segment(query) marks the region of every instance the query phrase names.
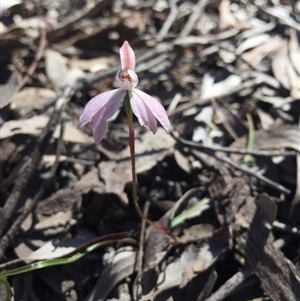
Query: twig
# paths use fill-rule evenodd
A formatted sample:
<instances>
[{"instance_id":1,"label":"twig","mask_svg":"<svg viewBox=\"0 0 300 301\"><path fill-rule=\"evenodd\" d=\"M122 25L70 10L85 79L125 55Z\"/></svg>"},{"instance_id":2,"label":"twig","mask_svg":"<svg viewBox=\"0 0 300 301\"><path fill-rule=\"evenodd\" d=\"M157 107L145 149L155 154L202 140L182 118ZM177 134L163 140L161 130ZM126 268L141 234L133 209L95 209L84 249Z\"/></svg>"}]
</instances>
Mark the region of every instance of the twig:
<instances>
[{"instance_id":1,"label":"twig","mask_svg":"<svg viewBox=\"0 0 300 301\"><path fill-rule=\"evenodd\" d=\"M25 156L10 172L10 173L5 179L4 178L0 184L0 189L3 190L7 189L9 186L13 184L16 180L24 171L32 159L27 156Z\"/></svg>"},{"instance_id":2,"label":"twig","mask_svg":"<svg viewBox=\"0 0 300 301\"><path fill-rule=\"evenodd\" d=\"M272 225L273 228L275 229L289 234L300 235L300 229L299 227L287 225L283 223L278 221L274 221Z\"/></svg>"},{"instance_id":3,"label":"twig","mask_svg":"<svg viewBox=\"0 0 300 301\"><path fill-rule=\"evenodd\" d=\"M167 20L166 20L157 36L156 40L158 41L162 41L167 34L169 30L176 18L178 14L178 9L176 3L178 1L174 0L171 0L169 1L170 5L170 13L168 16Z\"/></svg>"},{"instance_id":4,"label":"twig","mask_svg":"<svg viewBox=\"0 0 300 301\"><path fill-rule=\"evenodd\" d=\"M251 269L247 267L238 272L229 279L214 293L210 297L205 300L208 301L219 301L223 300L228 296L243 282L250 276L251 276Z\"/></svg>"},{"instance_id":5,"label":"twig","mask_svg":"<svg viewBox=\"0 0 300 301\"><path fill-rule=\"evenodd\" d=\"M247 168L243 167L226 157L220 156L215 153L209 152L210 151L205 151L206 154L215 158L220 161L228 164L232 167L256 178L257 178L267 185L277 190L286 194L290 194L291 192L290 190L279 184L271 180L260 174L256 171L253 171ZM196 158L201 159L197 153L196 151L192 151L192 153Z\"/></svg>"},{"instance_id":6,"label":"twig","mask_svg":"<svg viewBox=\"0 0 300 301\"><path fill-rule=\"evenodd\" d=\"M275 150L263 150L243 149L235 148L218 146L216 145L205 146L202 144L187 140L180 137L178 132L171 132L171 134L176 140L185 145L188 146L201 150L205 150L218 151L226 153L234 153L244 155L249 154L249 155L265 157L280 156L295 156L297 155L297 151Z\"/></svg>"},{"instance_id":7,"label":"twig","mask_svg":"<svg viewBox=\"0 0 300 301\"><path fill-rule=\"evenodd\" d=\"M33 74L37 67L38 63L42 57L47 45L46 33L46 29L45 28L41 28L43 29L40 29L40 39L38 49L36 54L34 60L29 68L26 76L21 81L19 89L20 89L24 86L25 86L28 81Z\"/></svg>"},{"instance_id":8,"label":"twig","mask_svg":"<svg viewBox=\"0 0 300 301\"><path fill-rule=\"evenodd\" d=\"M190 33L195 25L195 24L202 13L205 6L208 4L209 0L199 0L197 4L196 4L190 17L182 31L180 33L179 37L184 37L190 34Z\"/></svg>"}]
</instances>

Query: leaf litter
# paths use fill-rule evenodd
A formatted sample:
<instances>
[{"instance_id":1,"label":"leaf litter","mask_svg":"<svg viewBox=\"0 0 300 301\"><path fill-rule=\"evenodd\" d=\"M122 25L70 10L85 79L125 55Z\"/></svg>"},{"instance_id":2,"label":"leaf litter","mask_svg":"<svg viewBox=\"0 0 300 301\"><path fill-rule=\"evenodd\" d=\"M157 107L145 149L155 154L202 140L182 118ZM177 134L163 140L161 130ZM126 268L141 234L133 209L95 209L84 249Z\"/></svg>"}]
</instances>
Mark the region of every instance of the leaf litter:
<instances>
[{"instance_id":1,"label":"leaf litter","mask_svg":"<svg viewBox=\"0 0 300 301\"><path fill-rule=\"evenodd\" d=\"M299 252L300 214L300 74L299 1L235 1L231 0L205 1L158 0L154 1L3 1L1 8L1 77L0 133L1 155L0 194L0 274L39 260L67 258L86 251L85 255L72 263L35 270L6 278L14 293L11 300L153 300L230 301L256 300L295 301L300 300ZM116 88L114 77L118 69L118 49L127 39L137 54L137 70L140 79L139 88L159 99L169 113L173 129L169 136L160 128L155 136L139 127L136 120L136 157L139 203L149 218L171 228L176 242L162 231L144 224L137 215L131 197L131 170L125 112L121 108L111 120L108 134L98 147L93 144L91 125L77 130L78 120L86 103L95 95ZM5 279L0 284L0 296L7 296ZM97 240L99 247L88 251Z\"/></svg>"}]
</instances>

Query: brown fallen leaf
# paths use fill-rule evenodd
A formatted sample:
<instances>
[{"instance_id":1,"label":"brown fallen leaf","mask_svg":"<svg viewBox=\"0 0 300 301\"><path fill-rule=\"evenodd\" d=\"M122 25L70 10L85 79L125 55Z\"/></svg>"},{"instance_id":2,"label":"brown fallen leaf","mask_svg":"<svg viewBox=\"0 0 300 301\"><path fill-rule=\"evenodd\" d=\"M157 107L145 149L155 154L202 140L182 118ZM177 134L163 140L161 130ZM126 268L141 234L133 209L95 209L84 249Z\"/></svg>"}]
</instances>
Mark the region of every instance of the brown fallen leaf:
<instances>
[{"instance_id":1,"label":"brown fallen leaf","mask_svg":"<svg viewBox=\"0 0 300 301\"><path fill-rule=\"evenodd\" d=\"M282 39L279 35L275 35L275 36L269 38L268 40L261 44L258 44L258 46L251 50L246 52L241 55L241 58L256 69L257 69L262 62L263 59L268 55L275 52L281 47L282 43Z\"/></svg>"},{"instance_id":2,"label":"brown fallen leaf","mask_svg":"<svg viewBox=\"0 0 300 301\"><path fill-rule=\"evenodd\" d=\"M282 46L273 58L272 63L272 67L274 74L277 79L282 85L285 88L290 91L290 95L295 98L299 98L300 92L300 88L299 81L300 83L299 66L299 60L300 54L298 40L294 35L292 30L292 33L290 41L286 40L282 42Z\"/></svg>"},{"instance_id":3,"label":"brown fallen leaf","mask_svg":"<svg viewBox=\"0 0 300 301\"><path fill-rule=\"evenodd\" d=\"M249 212L252 212L251 220L249 224L249 228L247 232L239 237L237 241L240 250L244 255L247 263L259 279L263 290L273 301L280 301L284 300L291 301L300 300L300 278L294 265L281 251L276 249L273 245L274 238L271 232L271 227L266 224L266 218L269 214L264 215L264 209L259 202L256 204L253 202L247 204L252 208L249 210L244 210L249 220Z\"/></svg>"},{"instance_id":4,"label":"brown fallen leaf","mask_svg":"<svg viewBox=\"0 0 300 301\"><path fill-rule=\"evenodd\" d=\"M248 50L252 48L254 48L266 42L270 39L270 35L266 34L259 34L261 35L257 35L250 37L244 41L237 47L236 51L236 55L240 55Z\"/></svg>"},{"instance_id":5,"label":"brown fallen leaf","mask_svg":"<svg viewBox=\"0 0 300 301\"><path fill-rule=\"evenodd\" d=\"M267 130L262 129L255 131L254 135L255 137L254 142L253 149L261 150L266 149L264 150L281 149L292 149L300 153L300 133L298 125L281 125L279 126L273 127ZM244 136L239 138L230 145L230 147L237 148L245 148L246 143L248 138ZM241 157L238 155L232 155L233 159L237 160Z\"/></svg>"},{"instance_id":6,"label":"brown fallen leaf","mask_svg":"<svg viewBox=\"0 0 300 301\"><path fill-rule=\"evenodd\" d=\"M220 82L214 83L214 79L210 74L206 73L203 78L203 83L201 92L201 96L202 100L207 99L222 97L222 96L230 94L230 92L236 88L240 85L242 81L240 76L235 74L233 74L229 76Z\"/></svg>"},{"instance_id":7,"label":"brown fallen leaf","mask_svg":"<svg viewBox=\"0 0 300 301\"><path fill-rule=\"evenodd\" d=\"M110 57L106 56L104 57L100 57L92 59L87 60L81 59L69 59L68 64L73 68L77 68L81 69L85 71L89 71L93 73L95 73L101 70L106 70L108 69L115 64L115 57Z\"/></svg>"},{"instance_id":8,"label":"brown fallen leaf","mask_svg":"<svg viewBox=\"0 0 300 301\"><path fill-rule=\"evenodd\" d=\"M154 287L152 291L142 297L142 300L153 300L159 295L166 291L172 288L178 287L182 289L190 282L200 273L203 272L213 265L219 257L225 250L224 246L218 245L213 239L202 243L200 247L194 245L190 245L186 246L182 253L174 261L167 265L165 269L162 270L157 280L156 286Z\"/></svg>"},{"instance_id":9,"label":"brown fallen leaf","mask_svg":"<svg viewBox=\"0 0 300 301\"><path fill-rule=\"evenodd\" d=\"M74 225L78 222L76 220L72 218L72 210L68 210L70 211L58 212L54 214L49 217L45 217L34 225L34 230L42 234L43 235L48 236L57 235L66 231L67 227L69 227Z\"/></svg>"},{"instance_id":10,"label":"brown fallen leaf","mask_svg":"<svg viewBox=\"0 0 300 301\"><path fill-rule=\"evenodd\" d=\"M53 50L48 49L46 52L45 59L46 67L45 65L46 70L46 74L55 89L58 90L67 85L71 86L80 78L85 77L85 72L81 69L77 67L70 68L68 65L68 59L63 56L58 52Z\"/></svg>"},{"instance_id":11,"label":"brown fallen leaf","mask_svg":"<svg viewBox=\"0 0 300 301\"><path fill-rule=\"evenodd\" d=\"M25 119L13 120L5 122L1 129L0 139L3 139L11 137L17 134L34 135L40 135L41 131L45 127L49 120L49 117L42 115L38 115L31 118ZM64 140L73 143L78 143L91 144L94 142L92 137L89 136L78 129L72 123L68 123L65 125ZM60 125L58 125L55 130L53 136L57 139L60 133Z\"/></svg>"},{"instance_id":12,"label":"brown fallen leaf","mask_svg":"<svg viewBox=\"0 0 300 301\"><path fill-rule=\"evenodd\" d=\"M56 93L52 90L44 88L27 87L29 88L25 88L20 91L12 98L11 103L13 108L18 110L22 110L22 113L25 109L26 111L35 110L41 110L48 104L56 97Z\"/></svg>"},{"instance_id":13,"label":"brown fallen leaf","mask_svg":"<svg viewBox=\"0 0 300 301\"><path fill-rule=\"evenodd\" d=\"M96 284L89 294L83 301L92 301L96 300L101 301L107 300L106 298L112 289L122 280L129 276L134 272L134 268L136 257L136 252L133 248L129 247L124 247L119 249L114 256L111 263L105 268L98 279Z\"/></svg>"},{"instance_id":14,"label":"brown fallen leaf","mask_svg":"<svg viewBox=\"0 0 300 301\"><path fill-rule=\"evenodd\" d=\"M8 138L15 135L16 134L21 134L38 135L42 132L41 131L46 125L49 119L48 117L44 116L35 116L33 117L28 119L12 120L4 123L3 127L1 129L1 134L0 139L3 139Z\"/></svg>"},{"instance_id":15,"label":"brown fallen leaf","mask_svg":"<svg viewBox=\"0 0 300 301\"><path fill-rule=\"evenodd\" d=\"M289 57L292 64L295 70L299 75L300 73L300 44L299 39L297 35L297 31L295 30L291 30L290 33L289 46L288 44L289 52Z\"/></svg>"},{"instance_id":16,"label":"brown fallen leaf","mask_svg":"<svg viewBox=\"0 0 300 301\"><path fill-rule=\"evenodd\" d=\"M20 74L15 72L13 73L12 73L6 84L0 86L0 93L1 97L0 102L0 109L2 109L12 102L12 100L16 93L18 92L21 81L21 76L19 75Z\"/></svg>"}]
</instances>

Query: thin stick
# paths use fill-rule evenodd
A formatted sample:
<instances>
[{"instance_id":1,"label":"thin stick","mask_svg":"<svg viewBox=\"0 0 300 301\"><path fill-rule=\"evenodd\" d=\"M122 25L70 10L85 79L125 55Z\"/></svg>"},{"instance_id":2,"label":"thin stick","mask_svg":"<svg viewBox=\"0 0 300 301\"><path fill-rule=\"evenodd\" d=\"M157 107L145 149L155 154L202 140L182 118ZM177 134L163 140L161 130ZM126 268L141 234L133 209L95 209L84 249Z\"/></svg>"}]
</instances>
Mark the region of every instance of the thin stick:
<instances>
[{"instance_id":1,"label":"thin stick","mask_svg":"<svg viewBox=\"0 0 300 301\"><path fill-rule=\"evenodd\" d=\"M234 153L244 155L249 154L253 156L271 157L274 156L295 156L297 155L297 151L277 150L263 150L245 149L226 147L215 145L206 146L200 143L190 141L180 137L179 133L175 131L171 132L172 137L184 145L193 147L193 148L201 150L205 150L218 151L226 153Z\"/></svg>"},{"instance_id":2,"label":"thin stick","mask_svg":"<svg viewBox=\"0 0 300 301\"><path fill-rule=\"evenodd\" d=\"M271 187L277 190L286 194L290 194L292 191L279 184L262 175L256 171L251 170L240 165L230 160L229 158L215 154L212 153L208 151L207 150L206 154L213 157L222 162L228 164L232 167L258 179L270 187ZM197 151L192 151L191 153L197 158L201 160L200 156L197 153Z\"/></svg>"}]
</instances>

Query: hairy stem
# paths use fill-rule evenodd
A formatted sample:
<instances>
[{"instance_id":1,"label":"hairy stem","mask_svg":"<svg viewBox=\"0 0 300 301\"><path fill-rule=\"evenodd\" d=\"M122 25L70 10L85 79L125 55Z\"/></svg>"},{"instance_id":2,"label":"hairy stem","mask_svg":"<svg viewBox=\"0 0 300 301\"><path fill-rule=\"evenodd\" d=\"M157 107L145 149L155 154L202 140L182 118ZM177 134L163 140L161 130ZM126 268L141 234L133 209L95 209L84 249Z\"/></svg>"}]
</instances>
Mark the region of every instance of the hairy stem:
<instances>
[{"instance_id":1,"label":"hairy stem","mask_svg":"<svg viewBox=\"0 0 300 301\"><path fill-rule=\"evenodd\" d=\"M133 115L128 94L127 93L124 100L125 106L125 108L127 116L129 129L129 143L131 160L132 174L132 189L134 205L140 217L144 220L150 225L158 229L162 230L176 241L176 239L172 233L164 224L160 223L156 223L152 221L147 217L144 214L140 207L138 202L137 189L137 177L136 173L135 154L135 144L133 122Z\"/></svg>"},{"instance_id":2,"label":"hairy stem","mask_svg":"<svg viewBox=\"0 0 300 301\"><path fill-rule=\"evenodd\" d=\"M135 154L135 146L133 122L133 115L132 110L131 108L128 94L126 94L125 99L125 108L127 116L128 121L129 133L129 143L131 160L132 174L132 189L134 205L140 217L145 220L148 224L160 229L162 229L160 227L145 216L138 203L137 188L137 177L136 173Z\"/></svg>"}]
</instances>

